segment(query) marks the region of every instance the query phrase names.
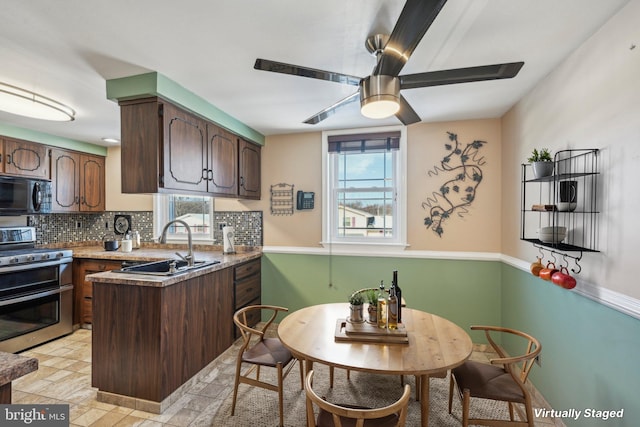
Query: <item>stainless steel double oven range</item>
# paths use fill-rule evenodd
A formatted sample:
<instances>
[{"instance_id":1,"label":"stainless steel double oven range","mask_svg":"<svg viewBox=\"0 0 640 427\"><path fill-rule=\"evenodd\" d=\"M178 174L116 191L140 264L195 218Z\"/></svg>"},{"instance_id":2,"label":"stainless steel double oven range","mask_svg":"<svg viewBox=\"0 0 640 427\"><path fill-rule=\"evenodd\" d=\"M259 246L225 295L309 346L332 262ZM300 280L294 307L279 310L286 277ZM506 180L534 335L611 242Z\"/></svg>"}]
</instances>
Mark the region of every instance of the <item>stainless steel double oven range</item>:
<instances>
[{"instance_id":1,"label":"stainless steel double oven range","mask_svg":"<svg viewBox=\"0 0 640 427\"><path fill-rule=\"evenodd\" d=\"M34 227L0 227L0 351L15 353L72 332L73 289L72 278L72 251L67 249L51 249L35 248L36 238Z\"/></svg>"}]
</instances>

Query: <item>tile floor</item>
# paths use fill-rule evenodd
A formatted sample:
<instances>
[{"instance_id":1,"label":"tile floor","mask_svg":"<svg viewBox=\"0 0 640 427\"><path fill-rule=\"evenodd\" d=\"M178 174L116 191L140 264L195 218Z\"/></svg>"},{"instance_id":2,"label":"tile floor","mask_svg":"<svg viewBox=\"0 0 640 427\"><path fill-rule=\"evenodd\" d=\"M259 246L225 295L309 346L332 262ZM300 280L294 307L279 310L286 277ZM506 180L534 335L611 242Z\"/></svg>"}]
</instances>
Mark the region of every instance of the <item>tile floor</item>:
<instances>
[{"instance_id":1,"label":"tile floor","mask_svg":"<svg viewBox=\"0 0 640 427\"><path fill-rule=\"evenodd\" d=\"M39 359L39 369L13 382L13 403L38 403L69 404L71 426L111 427L116 426L139 426L143 427L164 426L215 426L215 416L220 406L233 389L235 358L239 342L226 351L206 368L206 375L163 413L159 415L95 401L97 390L91 387L91 330L79 329L72 334L21 353L21 354ZM491 354L487 352L487 346L477 345L471 358L477 360L488 360ZM561 421L550 419L536 420L536 425L545 426L564 426ZM541 396L537 396L536 406L547 406Z\"/></svg>"}]
</instances>

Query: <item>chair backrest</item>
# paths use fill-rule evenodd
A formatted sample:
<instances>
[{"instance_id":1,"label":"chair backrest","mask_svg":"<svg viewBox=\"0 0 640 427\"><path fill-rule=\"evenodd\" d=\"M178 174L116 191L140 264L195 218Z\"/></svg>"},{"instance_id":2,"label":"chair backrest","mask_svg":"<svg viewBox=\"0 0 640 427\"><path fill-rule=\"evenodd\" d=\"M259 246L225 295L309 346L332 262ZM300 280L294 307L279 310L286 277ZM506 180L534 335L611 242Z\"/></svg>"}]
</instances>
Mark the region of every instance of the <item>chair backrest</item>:
<instances>
[{"instance_id":1,"label":"chair backrest","mask_svg":"<svg viewBox=\"0 0 640 427\"><path fill-rule=\"evenodd\" d=\"M361 409L350 407L336 405L326 401L316 394L312 387L313 373L312 369L307 375L305 381L306 402L308 427L316 427L316 423L313 410L313 404L317 405L320 409L332 414L334 427L342 427L341 417L355 419L356 421L355 427L364 427L364 420L373 420L383 418L395 414L397 415L397 422L395 427L404 427L405 425L410 395L410 388L408 384L404 385L404 390L402 396L392 404L384 407L371 409Z\"/></svg>"},{"instance_id":2,"label":"chair backrest","mask_svg":"<svg viewBox=\"0 0 640 427\"><path fill-rule=\"evenodd\" d=\"M505 370L511 374L515 381L523 384L527 381L528 375L535 361L536 357L540 354L542 347L538 340L534 337L521 331L509 328L494 326L472 326L471 330L483 330L488 341L496 352L500 357L495 359L491 359L491 364L500 364L504 366ZM503 348L495 342L491 335L492 332L510 334L521 337L527 342L526 349L522 354L515 356L509 357Z\"/></svg>"},{"instance_id":3,"label":"chair backrest","mask_svg":"<svg viewBox=\"0 0 640 427\"><path fill-rule=\"evenodd\" d=\"M241 352L248 347L251 342L252 338L256 337L256 342L264 339L267 330L280 312L287 312L288 308L268 305L252 305L240 309L234 313L233 320L235 324L239 329L244 341ZM258 329L249 325L257 319L261 319L263 312L269 314L268 320Z\"/></svg>"}]
</instances>

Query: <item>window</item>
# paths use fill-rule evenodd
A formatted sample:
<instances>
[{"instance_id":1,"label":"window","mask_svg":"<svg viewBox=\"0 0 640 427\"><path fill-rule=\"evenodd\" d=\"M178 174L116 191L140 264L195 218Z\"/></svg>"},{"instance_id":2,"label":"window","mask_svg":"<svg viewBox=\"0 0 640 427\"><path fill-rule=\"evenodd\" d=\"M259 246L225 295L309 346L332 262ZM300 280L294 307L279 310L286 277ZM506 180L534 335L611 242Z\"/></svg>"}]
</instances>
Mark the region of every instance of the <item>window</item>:
<instances>
[{"instance_id":1,"label":"window","mask_svg":"<svg viewBox=\"0 0 640 427\"><path fill-rule=\"evenodd\" d=\"M323 201L323 240L325 244L347 243L352 244L379 244L404 246L406 239L405 224L405 203L404 174L406 162L405 148L406 144L404 128L378 128L367 131L359 130L323 133L324 172Z\"/></svg>"},{"instance_id":2,"label":"window","mask_svg":"<svg viewBox=\"0 0 640 427\"><path fill-rule=\"evenodd\" d=\"M191 230L193 240L213 242L213 199L209 197L194 196L186 195L155 195L154 230L156 237L160 235L165 224L172 220L177 219L181 220L187 223ZM169 228L167 232L167 241L181 242L187 240L187 232L186 227L179 223L174 223Z\"/></svg>"}]
</instances>

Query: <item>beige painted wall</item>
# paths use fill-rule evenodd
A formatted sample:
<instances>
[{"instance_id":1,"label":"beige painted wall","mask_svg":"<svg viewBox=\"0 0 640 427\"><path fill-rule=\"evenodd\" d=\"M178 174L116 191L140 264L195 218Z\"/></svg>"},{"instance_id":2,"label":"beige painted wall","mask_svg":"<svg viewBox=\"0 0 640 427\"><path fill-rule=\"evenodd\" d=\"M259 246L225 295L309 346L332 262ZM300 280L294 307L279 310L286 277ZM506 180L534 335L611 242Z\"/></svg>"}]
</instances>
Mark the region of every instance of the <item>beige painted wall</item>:
<instances>
[{"instance_id":1,"label":"beige painted wall","mask_svg":"<svg viewBox=\"0 0 640 427\"><path fill-rule=\"evenodd\" d=\"M408 157L407 168L408 190L407 199L408 221L408 242L413 250L463 251L500 252L500 214L501 194L500 190L501 146L500 119L433 123L424 123L413 125L408 128ZM424 220L429 211L422 206L454 174L459 172L439 172L437 176L428 173L441 165L442 159L450 153L445 148L445 144L452 144L446 132L457 133L461 150L475 140L487 141L477 153L482 173L482 180L476 188L476 198L469 207L455 211L442 225L444 231L440 237L433 231L424 227ZM460 198L450 194L453 203L459 203ZM466 181L464 185L472 185L472 181ZM439 203L442 207L447 204Z\"/></svg>"},{"instance_id":2,"label":"beige painted wall","mask_svg":"<svg viewBox=\"0 0 640 427\"><path fill-rule=\"evenodd\" d=\"M639 41L637 20L640 15L640 2L633 0L578 49L503 118L503 231L502 248L504 253L521 259L533 261L538 252L531 245L519 240L520 164L524 162L533 148L548 147L554 151L569 148L597 148L601 149L598 202L600 211L599 244L600 253L584 255L580 277L592 284L640 299L640 289L637 285L635 266L640 240L640 226L636 217L640 209L640 198L638 194L640 145L640 50L630 46Z\"/></svg>"},{"instance_id":3,"label":"beige painted wall","mask_svg":"<svg viewBox=\"0 0 640 427\"><path fill-rule=\"evenodd\" d=\"M121 152L120 147L110 147L107 152L106 163L105 167L106 173L106 183L105 187L106 197L106 211L148 211L153 209L153 199L152 195L142 194L125 194L121 193Z\"/></svg>"},{"instance_id":4,"label":"beige painted wall","mask_svg":"<svg viewBox=\"0 0 640 427\"><path fill-rule=\"evenodd\" d=\"M262 197L260 201L246 201L218 198L215 202L216 211L233 210L263 210L264 240L264 245L273 246L291 246L314 247L318 246L321 239L321 211L319 207L321 202L321 133L317 132L308 133L268 136L262 149L262 174L261 178L262 186ZM300 211L294 210L294 215L275 216L270 214L270 187L279 183L294 184L294 190L312 191L316 193L315 209L308 211Z\"/></svg>"},{"instance_id":5,"label":"beige painted wall","mask_svg":"<svg viewBox=\"0 0 640 427\"><path fill-rule=\"evenodd\" d=\"M408 224L408 241L412 250L430 250L500 252L500 211L501 195L500 191L501 149L500 120L494 119L412 125L408 130L407 196ZM262 201L241 201L218 198L215 203L216 210L264 210L264 245L272 246L320 247L322 224L321 211L322 196L321 175L321 132L268 136L262 151ZM478 187L475 202L461 218L456 214L444 223L445 231L441 237L423 225L426 212L422 205L428 196L443 184L443 174L433 177L428 177L428 171L434 169L446 154L445 144L449 143L447 131L457 133L463 146L477 139L488 142L479 152L486 163L482 166L483 180ZM312 191L316 193L315 209L310 211L296 211L290 216L275 216L270 214L270 186L279 183L294 184L294 190Z\"/></svg>"}]
</instances>

